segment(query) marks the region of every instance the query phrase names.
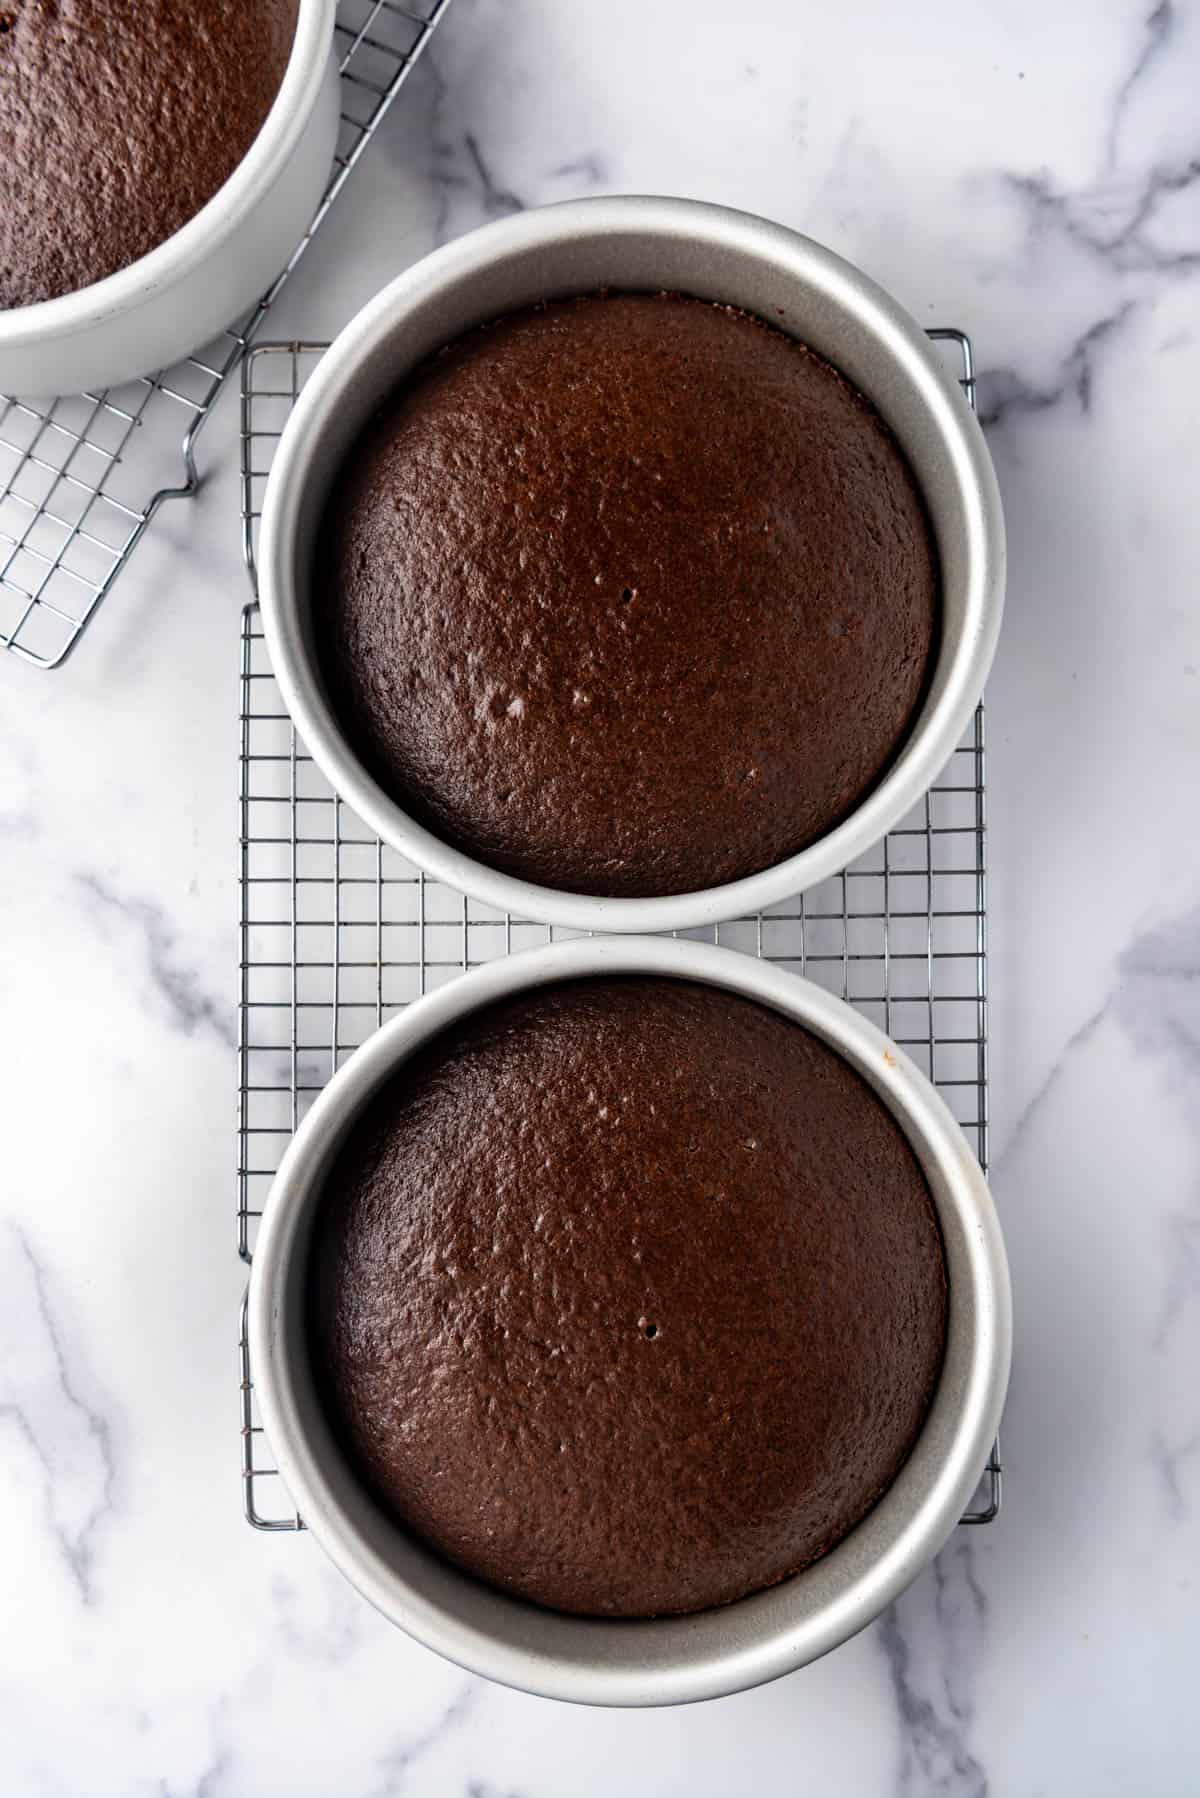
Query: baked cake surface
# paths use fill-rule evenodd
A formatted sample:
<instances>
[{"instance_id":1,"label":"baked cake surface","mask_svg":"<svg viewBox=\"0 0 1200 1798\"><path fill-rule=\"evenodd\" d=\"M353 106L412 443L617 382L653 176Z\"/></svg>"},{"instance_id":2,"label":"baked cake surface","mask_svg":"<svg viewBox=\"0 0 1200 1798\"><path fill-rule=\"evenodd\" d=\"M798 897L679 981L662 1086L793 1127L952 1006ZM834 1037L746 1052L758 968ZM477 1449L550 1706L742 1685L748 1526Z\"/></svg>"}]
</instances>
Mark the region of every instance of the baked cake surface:
<instances>
[{"instance_id":1,"label":"baked cake surface","mask_svg":"<svg viewBox=\"0 0 1200 1798\"><path fill-rule=\"evenodd\" d=\"M644 897L714 886L772 865L829 832L875 786L905 741L924 691L938 624L938 576L932 533L908 462L878 415L824 360L783 334L726 307L672 295L604 295L546 304L473 332L430 361L385 408L350 454L327 508L313 605L321 657L335 706L352 741L386 791L436 833L489 865L556 889Z\"/></svg>"},{"instance_id":2,"label":"baked cake surface","mask_svg":"<svg viewBox=\"0 0 1200 1798\"><path fill-rule=\"evenodd\" d=\"M370 1488L407 1525L462 1568L517 1596L569 1612L620 1617L688 1612L727 1602L783 1579L827 1551L870 1509L909 1455L939 1377L946 1325L945 1269L937 1217L921 1170L893 1118L850 1065L798 1025L747 1000L692 983L629 977L570 982L508 1000L439 1036L379 1094L338 1154L323 1199L312 1249L310 1326L315 1368L335 1430Z\"/></svg>"},{"instance_id":3,"label":"baked cake surface","mask_svg":"<svg viewBox=\"0 0 1200 1798\"><path fill-rule=\"evenodd\" d=\"M219 190L249 149L278 93L291 51L299 0L6 0L0 17L0 309L14 308L79 290L134 262L176 232Z\"/></svg>"}]
</instances>

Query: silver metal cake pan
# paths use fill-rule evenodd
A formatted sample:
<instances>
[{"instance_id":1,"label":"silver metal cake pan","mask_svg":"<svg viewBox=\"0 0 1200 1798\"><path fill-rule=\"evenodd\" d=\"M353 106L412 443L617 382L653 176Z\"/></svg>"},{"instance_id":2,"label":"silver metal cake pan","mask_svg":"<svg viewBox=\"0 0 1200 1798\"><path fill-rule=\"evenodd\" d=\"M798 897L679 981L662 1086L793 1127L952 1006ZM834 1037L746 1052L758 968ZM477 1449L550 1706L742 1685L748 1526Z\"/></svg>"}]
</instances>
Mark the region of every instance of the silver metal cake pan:
<instances>
[{"instance_id":1,"label":"silver metal cake pan","mask_svg":"<svg viewBox=\"0 0 1200 1798\"><path fill-rule=\"evenodd\" d=\"M999 493L982 434L957 384L944 370L920 327L872 280L824 247L766 220L678 198L617 197L569 202L498 221L432 254L386 288L348 325L321 361L287 423L269 478L259 547L260 597L271 661L286 705L308 747L333 786L385 841L436 878L512 914L585 930L650 931L697 926L756 911L811 886L841 869L886 833L927 790L952 755L979 698L995 647L1004 597L1005 545ZM748 878L688 894L638 900L564 893L508 876L457 850L420 825L380 788L347 742L325 692L310 629L314 541L330 484L350 446L385 396L424 358L466 329L523 304L608 286L628 290L677 290L738 305L801 338L835 364L871 399L896 434L920 483L936 533L942 577L942 628L933 680L912 733L892 769L848 819L804 851Z\"/></svg>"},{"instance_id":2,"label":"silver metal cake pan","mask_svg":"<svg viewBox=\"0 0 1200 1798\"><path fill-rule=\"evenodd\" d=\"M283 1159L266 1206L253 1264L249 1312L250 1353L267 1436L289 1490L313 1535L346 1577L386 1616L428 1647L475 1672L533 1693L599 1705L664 1705L714 1697L770 1680L824 1654L873 1620L933 1557L951 1532L974 1492L996 1433L1008 1378L1011 1336L1010 1286L1001 1234L981 1170L943 1101L907 1057L851 1007L810 983L754 957L686 940L612 937L567 942L490 962L426 996L379 1030L336 1074L302 1124ZM313 1222L328 1168L349 1126L376 1090L426 1041L454 1021L519 990L591 974L655 974L702 982L762 1002L818 1034L859 1070L894 1114L922 1164L937 1208L948 1265L949 1305L946 1357L936 1394L913 1453L888 1492L857 1528L816 1564L778 1586L722 1608L691 1616L641 1621L608 1621L559 1615L506 1596L449 1565L386 1515L355 1478L330 1431L314 1388L305 1331L307 1261Z\"/></svg>"},{"instance_id":3,"label":"silver metal cake pan","mask_svg":"<svg viewBox=\"0 0 1200 1798\"><path fill-rule=\"evenodd\" d=\"M76 292L0 312L0 393L44 397L103 389L168 366L205 345L252 307L286 262L315 213L330 173L339 124L339 91L333 39L337 0L299 0L295 37L281 87L261 129L234 172L198 213L167 239L132 264ZM162 155L175 154L175 147L164 141Z\"/></svg>"}]
</instances>

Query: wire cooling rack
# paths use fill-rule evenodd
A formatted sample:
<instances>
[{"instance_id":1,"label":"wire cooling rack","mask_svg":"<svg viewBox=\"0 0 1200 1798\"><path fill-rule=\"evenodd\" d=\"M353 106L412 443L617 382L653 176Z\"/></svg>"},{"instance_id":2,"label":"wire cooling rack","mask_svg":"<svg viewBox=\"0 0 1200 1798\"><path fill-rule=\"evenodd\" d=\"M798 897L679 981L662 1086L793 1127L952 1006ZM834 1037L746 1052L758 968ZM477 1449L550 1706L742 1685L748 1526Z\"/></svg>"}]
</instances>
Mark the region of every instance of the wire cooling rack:
<instances>
[{"instance_id":1,"label":"wire cooling rack","mask_svg":"<svg viewBox=\"0 0 1200 1798\"><path fill-rule=\"evenodd\" d=\"M224 384L320 226L448 6L450 0L339 0L334 36L341 77L341 124L331 179L312 223L274 283L249 315L203 350L167 371L113 389L58 399L43 407L0 396L0 645L41 668L55 668L65 661L99 604L112 588L149 523L163 503L192 495L198 485L196 441Z\"/></svg>"},{"instance_id":2,"label":"wire cooling rack","mask_svg":"<svg viewBox=\"0 0 1200 1798\"><path fill-rule=\"evenodd\" d=\"M506 953L579 934L503 914L426 877L378 839L331 790L291 726L271 673L256 603L242 617L240 733L240 947L237 1247L249 1263L266 1195L284 1149L316 1095L355 1048L398 1009L469 968ZM836 878L757 915L686 934L768 958L846 998L903 1047L939 1088L987 1171L988 1091L984 712L981 706L940 781L884 841ZM244 548L253 583L258 516L271 459L290 410L325 345L296 343L259 345L246 356L242 379L242 481ZM270 1455L256 1406L243 1303L240 1336L242 1476L245 1515L254 1528L279 1531L303 1528ZM997 1444L965 1523L990 1523L1001 1506L1001 1469ZM972 347L963 333L929 332L954 357L964 391L974 404Z\"/></svg>"}]
</instances>

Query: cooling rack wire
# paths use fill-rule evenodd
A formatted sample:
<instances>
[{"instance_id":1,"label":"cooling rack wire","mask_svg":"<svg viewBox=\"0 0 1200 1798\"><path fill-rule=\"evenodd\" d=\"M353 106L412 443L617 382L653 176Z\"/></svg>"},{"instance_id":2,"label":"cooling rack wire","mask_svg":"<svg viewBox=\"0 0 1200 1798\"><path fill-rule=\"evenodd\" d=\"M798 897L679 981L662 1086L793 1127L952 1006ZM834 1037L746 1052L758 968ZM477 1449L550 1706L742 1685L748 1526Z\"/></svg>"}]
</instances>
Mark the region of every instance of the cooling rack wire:
<instances>
[{"instance_id":1,"label":"cooling rack wire","mask_svg":"<svg viewBox=\"0 0 1200 1798\"><path fill-rule=\"evenodd\" d=\"M123 572L142 535L163 505L190 497L199 485L197 442L222 390L332 207L440 21L450 0L338 0L334 45L340 72L341 121L333 170L318 211L285 267L249 315L202 350L167 371L111 389L35 404L0 395L0 647L45 670L60 667Z\"/></svg>"},{"instance_id":2,"label":"cooling rack wire","mask_svg":"<svg viewBox=\"0 0 1200 1798\"><path fill-rule=\"evenodd\" d=\"M575 934L500 913L424 876L375 836L330 789L290 724L272 677L257 605L251 602L242 617L239 731L240 890L239 1101L236 1235L239 1255L249 1263L266 1194L284 1148L314 1098L350 1053L380 1024L421 994L494 957ZM981 705L942 778L886 839L835 879L759 914L687 934L770 959L846 999L905 1048L946 1099L986 1171L988 1150L987 917L984 712ZM271 459L290 410L326 345L270 343L251 349L243 365L241 418L243 542L252 584L258 519ZM257 1529L288 1532L304 1528L273 1464L256 1405L243 1302L240 1331L241 1474L246 1518ZM964 1524L990 1523L1001 1508L1002 1473L997 1443ZM950 358L969 401L975 403L970 340L955 329L929 332Z\"/></svg>"}]
</instances>

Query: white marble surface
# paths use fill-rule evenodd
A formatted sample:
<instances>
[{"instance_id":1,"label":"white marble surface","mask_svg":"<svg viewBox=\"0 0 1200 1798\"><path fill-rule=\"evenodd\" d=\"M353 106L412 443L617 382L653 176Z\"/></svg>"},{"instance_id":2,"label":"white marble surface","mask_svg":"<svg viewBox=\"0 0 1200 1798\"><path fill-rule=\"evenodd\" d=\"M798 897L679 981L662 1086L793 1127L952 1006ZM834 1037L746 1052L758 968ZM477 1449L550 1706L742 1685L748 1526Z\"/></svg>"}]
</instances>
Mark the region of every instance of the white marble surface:
<instances>
[{"instance_id":1,"label":"white marble surface","mask_svg":"<svg viewBox=\"0 0 1200 1798\"><path fill-rule=\"evenodd\" d=\"M1195 157L1200 8L932 0L922 7L712 0L457 0L438 42L281 307L282 329L322 334L430 243L515 207L588 191L659 190L729 201L800 226L861 262L925 320L961 324L973 334L1012 539L1009 611L991 696L994 1182L1011 1244L1018 1320L1004 1516L990 1531L963 1532L885 1620L821 1664L755 1693L682 1712L595 1714L524 1698L467 1678L396 1634L349 1594L309 1540L254 1536L239 1516L233 1330L242 1274L232 1251L236 630L245 587L238 561L232 406L206 442L210 479L198 504L168 513L63 673L0 665L0 994L4 1162L0 1204L0 1786L5 1794L515 1798L779 1792L1183 1798L1200 1790L1195 1717L1200 1501L1200 848L1195 790L1200 731L1200 510L1196 503L1200 166Z\"/></svg>"}]
</instances>

